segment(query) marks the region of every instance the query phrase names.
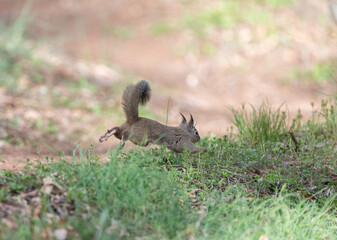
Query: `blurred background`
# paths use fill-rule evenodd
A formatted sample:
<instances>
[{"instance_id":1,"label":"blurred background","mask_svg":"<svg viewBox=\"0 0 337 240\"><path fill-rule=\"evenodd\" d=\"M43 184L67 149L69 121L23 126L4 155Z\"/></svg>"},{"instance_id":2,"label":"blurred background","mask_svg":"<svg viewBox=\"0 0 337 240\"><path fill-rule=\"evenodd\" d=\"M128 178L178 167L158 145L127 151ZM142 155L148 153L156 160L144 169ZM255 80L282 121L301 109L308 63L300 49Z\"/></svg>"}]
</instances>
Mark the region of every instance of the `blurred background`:
<instances>
[{"instance_id":1,"label":"blurred background","mask_svg":"<svg viewBox=\"0 0 337 240\"><path fill-rule=\"evenodd\" d=\"M202 135L214 134L221 136L227 133L232 121L232 114L229 107L237 108L243 104L257 106L264 102L276 109L280 107L288 113L290 123L300 109L304 118L309 119L313 109L325 98L336 94L337 84L337 20L336 5L333 1L315 0L112 0L59 0L49 1L43 0L27 1L0 0L0 151L1 167L15 168L17 164L32 155L46 154L51 155L71 154L78 143L84 150L92 143L98 153L104 153L119 142L111 138L103 144L98 144L98 139L107 129L123 122L124 118L120 104L121 93L127 85L143 79L150 81L152 88L152 98L147 107L141 109L142 115L170 125L176 125L180 122L179 111L186 115L192 113Z\"/></svg>"}]
</instances>

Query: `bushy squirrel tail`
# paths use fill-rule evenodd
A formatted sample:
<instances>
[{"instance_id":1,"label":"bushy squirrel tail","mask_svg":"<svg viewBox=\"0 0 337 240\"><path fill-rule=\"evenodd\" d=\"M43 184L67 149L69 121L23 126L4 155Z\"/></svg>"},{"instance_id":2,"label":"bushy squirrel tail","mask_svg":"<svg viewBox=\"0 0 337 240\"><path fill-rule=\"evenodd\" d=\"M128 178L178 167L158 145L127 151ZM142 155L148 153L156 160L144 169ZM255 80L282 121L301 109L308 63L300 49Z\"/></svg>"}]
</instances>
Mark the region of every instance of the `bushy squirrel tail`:
<instances>
[{"instance_id":1,"label":"bushy squirrel tail","mask_svg":"<svg viewBox=\"0 0 337 240\"><path fill-rule=\"evenodd\" d=\"M127 123L131 125L136 122L137 122L139 118L138 114L138 108L139 104L144 105L149 101L151 94L151 90L150 85L147 81L143 80L137 83L138 84L128 86L124 91L122 99L122 104L123 110L126 116L127 122Z\"/></svg>"}]
</instances>

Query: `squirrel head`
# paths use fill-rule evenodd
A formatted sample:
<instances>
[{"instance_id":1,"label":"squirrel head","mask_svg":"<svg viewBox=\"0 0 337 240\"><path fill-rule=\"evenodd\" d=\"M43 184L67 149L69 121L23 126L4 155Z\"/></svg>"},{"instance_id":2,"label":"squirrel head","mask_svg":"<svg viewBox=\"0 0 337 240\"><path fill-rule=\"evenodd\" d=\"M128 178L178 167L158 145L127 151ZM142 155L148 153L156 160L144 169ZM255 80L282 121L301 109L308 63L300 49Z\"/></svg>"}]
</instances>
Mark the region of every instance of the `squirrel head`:
<instances>
[{"instance_id":1,"label":"squirrel head","mask_svg":"<svg viewBox=\"0 0 337 240\"><path fill-rule=\"evenodd\" d=\"M185 117L182 113L180 113L182 117L182 121L178 128L180 128L187 132L190 138L193 143L198 142L200 139L199 133L198 132L196 128L195 128L193 116L190 113L190 120L188 123Z\"/></svg>"}]
</instances>

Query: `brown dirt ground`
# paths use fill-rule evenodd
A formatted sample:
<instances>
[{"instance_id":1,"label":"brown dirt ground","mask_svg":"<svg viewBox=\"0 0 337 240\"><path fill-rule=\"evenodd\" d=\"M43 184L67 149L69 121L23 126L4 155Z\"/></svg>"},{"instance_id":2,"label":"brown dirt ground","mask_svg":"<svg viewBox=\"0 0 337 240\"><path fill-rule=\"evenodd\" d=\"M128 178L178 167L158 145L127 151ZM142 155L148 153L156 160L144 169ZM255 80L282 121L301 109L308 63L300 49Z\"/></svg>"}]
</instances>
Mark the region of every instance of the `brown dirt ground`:
<instances>
[{"instance_id":1,"label":"brown dirt ground","mask_svg":"<svg viewBox=\"0 0 337 240\"><path fill-rule=\"evenodd\" d=\"M183 1L117 0L110 1L96 0L57 0L53 1L35 0L32 5L31 12L35 20L28 30L32 38L42 40L55 52L61 52L73 59L82 59L88 62L106 63L113 68L132 73L135 81L144 78L149 80L153 87L153 97L150 103L151 110L160 116L160 121L165 121L167 103L170 96L169 124L178 124L178 112L193 113L201 133L205 135L213 132L219 135L225 134L232 118L227 106L237 107L244 103L258 104L267 99L275 108L283 104L293 117L299 108L307 119L312 111L311 103L318 105L321 99L336 92L336 81L318 83L302 81L289 77L292 69L309 69L318 63L337 58L337 33L326 4L316 0L298 0L293 8L268 9L275 17L275 23L278 33L277 37L269 37L264 27L239 24L235 28L215 31L212 39L216 44L217 50L211 57L197 51L188 53L178 50L185 46L201 44L193 38L192 32L186 30L178 31L155 37L149 30L155 22L174 21L184 14L187 8ZM40 146L42 154L55 155L55 149L65 149L66 154L70 154L79 141L84 149L91 143L95 143L102 130L102 126L109 127L118 120L91 115L84 111L73 112L62 109L39 108L37 104L29 103L19 111L22 116L30 112L29 117L37 118L49 111L52 118L61 125L60 132L69 137L59 136L53 137L37 135L35 139L43 139L49 146L53 145L54 152ZM16 163L19 169L22 165L22 159L33 158L32 142L26 141L21 147L3 146L0 169L12 169ZM9 24L17 18L25 1L1 0L0 5L0 19ZM197 0L192 6L193 11L198 11L206 5L214 4L218 1ZM97 153L105 153L117 141L97 145ZM124 37L114 31L122 28L131 31L131 37ZM94 84L105 86L103 81L93 79ZM123 87L125 78L117 78L110 81L120 81ZM2 92L2 97L11 98L7 93ZM115 99L121 96L110 95ZM83 93L82 100L87 96ZM26 101L27 97L20 100ZM77 136L72 134L77 131Z\"/></svg>"}]
</instances>

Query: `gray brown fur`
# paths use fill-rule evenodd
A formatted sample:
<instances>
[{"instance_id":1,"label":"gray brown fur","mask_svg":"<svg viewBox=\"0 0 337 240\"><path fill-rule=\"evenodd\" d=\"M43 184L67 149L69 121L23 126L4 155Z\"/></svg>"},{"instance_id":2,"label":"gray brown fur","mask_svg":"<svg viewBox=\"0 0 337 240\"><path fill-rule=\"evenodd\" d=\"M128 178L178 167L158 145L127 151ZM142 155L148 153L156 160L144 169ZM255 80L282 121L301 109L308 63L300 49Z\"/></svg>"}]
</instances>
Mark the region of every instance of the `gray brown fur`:
<instances>
[{"instance_id":1,"label":"gray brown fur","mask_svg":"<svg viewBox=\"0 0 337 240\"><path fill-rule=\"evenodd\" d=\"M136 123L139 117L138 110L138 106L139 104L144 105L149 101L151 95L151 91L150 86L148 82L144 80L142 80L135 85L131 85L127 87L124 91L122 99L122 107L124 112L126 116L127 122L130 124Z\"/></svg>"},{"instance_id":2,"label":"gray brown fur","mask_svg":"<svg viewBox=\"0 0 337 240\"><path fill-rule=\"evenodd\" d=\"M192 143L199 141L200 137L194 125L192 114L189 122L187 122L185 117L181 114L183 118L181 124L177 127L166 126L156 121L150 119L139 117L138 110L138 104L145 104L150 99L151 91L149 83L145 79L136 84L127 87L123 93L122 104L123 109L126 116L126 122L120 126L108 130L106 134L100 138L101 142L106 140L111 135L113 135L117 138L123 141L129 140L137 145L145 146L150 143L155 144L162 145L166 144L167 147L172 150L179 153L183 152L185 148L194 153L201 151L206 151L206 149L200 149ZM108 137L105 137L108 133Z\"/></svg>"}]
</instances>

